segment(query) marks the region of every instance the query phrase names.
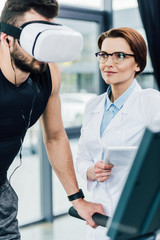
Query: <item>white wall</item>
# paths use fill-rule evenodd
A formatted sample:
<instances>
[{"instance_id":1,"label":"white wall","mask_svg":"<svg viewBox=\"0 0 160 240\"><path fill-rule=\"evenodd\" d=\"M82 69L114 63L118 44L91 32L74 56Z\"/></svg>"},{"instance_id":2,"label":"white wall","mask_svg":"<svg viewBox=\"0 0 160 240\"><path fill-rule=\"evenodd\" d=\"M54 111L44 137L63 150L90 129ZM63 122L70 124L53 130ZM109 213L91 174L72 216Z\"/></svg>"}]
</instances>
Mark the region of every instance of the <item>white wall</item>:
<instances>
[{"instance_id":1,"label":"white wall","mask_svg":"<svg viewBox=\"0 0 160 240\"><path fill-rule=\"evenodd\" d=\"M0 0L1 1L0 6L0 15L1 13L1 12L5 4L6 0Z\"/></svg>"}]
</instances>

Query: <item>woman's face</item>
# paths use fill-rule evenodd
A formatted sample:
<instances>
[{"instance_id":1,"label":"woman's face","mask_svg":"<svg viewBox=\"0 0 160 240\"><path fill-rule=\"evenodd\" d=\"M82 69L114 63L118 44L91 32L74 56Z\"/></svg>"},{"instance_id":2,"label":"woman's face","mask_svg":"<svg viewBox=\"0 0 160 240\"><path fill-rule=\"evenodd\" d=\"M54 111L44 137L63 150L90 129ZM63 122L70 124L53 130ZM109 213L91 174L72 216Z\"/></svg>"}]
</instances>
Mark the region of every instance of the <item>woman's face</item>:
<instances>
[{"instance_id":1,"label":"woman's face","mask_svg":"<svg viewBox=\"0 0 160 240\"><path fill-rule=\"evenodd\" d=\"M102 76L104 80L107 84L111 84L115 86L118 85L124 86L124 87L128 85L133 81L135 74L135 72L140 71L140 69L133 56L126 56L122 62L116 63L113 61L112 56L109 56L106 62L99 65ZM134 54L131 50L129 45L125 39L123 38L118 37L116 38L107 38L103 41L101 49L101 51L103 51L110 54L114 52L120 52L130 54Z\"/></svg>"}]
</instances>

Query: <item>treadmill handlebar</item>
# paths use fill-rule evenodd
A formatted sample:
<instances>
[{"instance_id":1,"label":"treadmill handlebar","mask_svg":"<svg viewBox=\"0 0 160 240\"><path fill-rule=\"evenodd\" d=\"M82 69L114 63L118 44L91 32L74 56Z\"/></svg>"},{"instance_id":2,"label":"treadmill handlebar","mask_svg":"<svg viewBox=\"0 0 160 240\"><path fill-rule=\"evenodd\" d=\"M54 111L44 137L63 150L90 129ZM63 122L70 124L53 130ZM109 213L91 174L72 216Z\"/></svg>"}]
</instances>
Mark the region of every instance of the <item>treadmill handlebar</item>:
<instances>
[{"instance_id":1,"label":"treadmill handlebar","mask_svg":"<svg viewBox=\"0 0 160 240\"><path fill-rule=\"evenodd\" d=\"M109 217L108 216L97 213L96 213L94 214L93 214L92 218L94 221L98 226L109 227L109 222L111 221L107 221L111 218ZM69 215L73 217L75 217L79 219L84 220L78 213L74 207L72 207L74 206L70 207L69 211Z\"/></svg>"}]
</instances>

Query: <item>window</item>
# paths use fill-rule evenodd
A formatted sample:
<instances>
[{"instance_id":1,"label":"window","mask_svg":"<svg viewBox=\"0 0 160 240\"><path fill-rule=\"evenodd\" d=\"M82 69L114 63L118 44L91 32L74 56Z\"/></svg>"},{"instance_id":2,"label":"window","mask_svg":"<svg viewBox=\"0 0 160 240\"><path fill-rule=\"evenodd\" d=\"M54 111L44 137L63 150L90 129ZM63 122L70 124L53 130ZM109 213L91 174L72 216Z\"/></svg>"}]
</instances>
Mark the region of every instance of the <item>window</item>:
<instances>
[{"instance_id":1,"label":"window","mask_svg":"<svg viewBox=\"0 0 160 240\"><path fill-rule=\"evenodd\" d=\"M59 2L58 0L59 4L69 5L77 7L89 8L102 9L103 7L103 1L101 0L80 0L82 1L76 0L59 0Z\"/></svg>"},{"instance_id":2,"label":"window","mask_svg":"<svg viewBox=\"0 0 160 240\"><path fill-rule=\"evenodd\" d=\"M0 11L0 15L5 4L6 0L1 0Z\"/></svg>"},{"instance_id":3,"label":"window","mask_svg":"<svg viewBox=\"0 0 160 240\"><path fill-rule=\"evenodd\" d=\"M61 89L60 93L62 109L62 117L65 128L71 128L79 126L79 128L82 124L82 120L85 104L90 98L95 96L98 92L99 86L98 65L94 54L97 50L97 38L99 31L99 27L98 23L94 22L76 20L62 19L58 18L57 22L70 27L75 30L80 32L82 34L84 43L83 45L83 49L79 57L72 62L70 62L59 64L62 73L61 78Z\"/></svg>"},{"instance_id":4,"label":"window","mask_svg":"<svg viewBox=\"0 0 160 240\"><path fill-rule=\"evenodd\" d=\"M125 0L113 0L112 3L113 1L112 7L113 5L113 9L114 11L124 9L135 8L139 7L138 6L137 0L129 0L131 1Z\"/></svg>"}]
</instances>

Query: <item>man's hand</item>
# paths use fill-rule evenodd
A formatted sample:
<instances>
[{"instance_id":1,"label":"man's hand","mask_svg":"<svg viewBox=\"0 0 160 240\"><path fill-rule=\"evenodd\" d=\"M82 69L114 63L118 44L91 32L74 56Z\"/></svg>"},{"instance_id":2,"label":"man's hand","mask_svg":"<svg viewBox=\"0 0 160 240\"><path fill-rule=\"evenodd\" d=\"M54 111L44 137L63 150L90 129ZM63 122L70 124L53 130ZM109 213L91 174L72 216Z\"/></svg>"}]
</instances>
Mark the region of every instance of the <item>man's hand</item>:
<instances>
[{"instance_id":1,"label":"man's hand","mask_svg":"<svg viewBox=\"0 0 160 240\"><path fill-rule=\"evenodd\" d=\"M88 202L82 199L78 199L73 201L72 202L72 203L76 209L79 215L86 220L87 224L91 226L92 228L96 228L97 226L95 222L94 222L92 218L93 214L98 213L105 215L105 213L103 209L103 206L101 204L91 203L93 202Z\"/></svg>"}]
</instances>

